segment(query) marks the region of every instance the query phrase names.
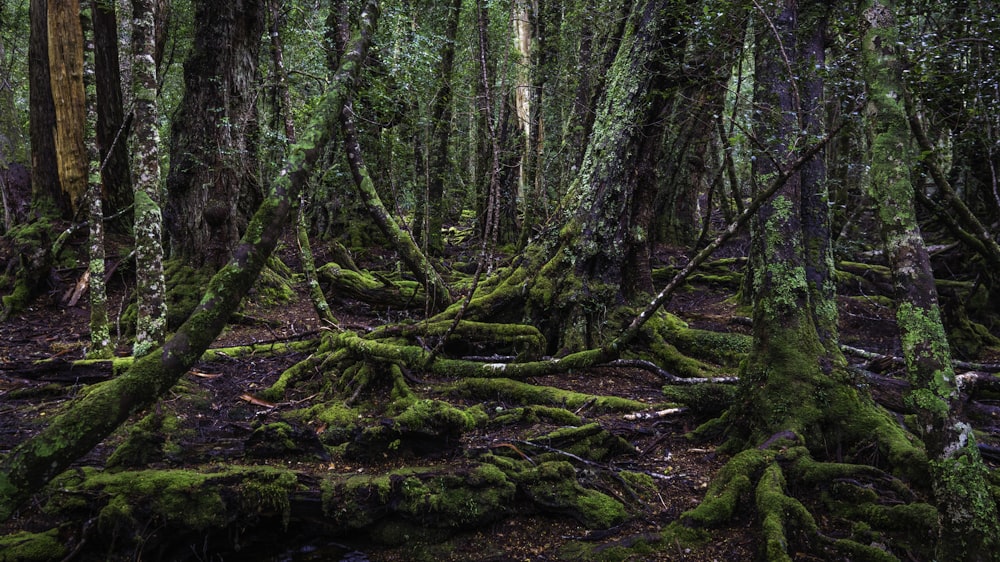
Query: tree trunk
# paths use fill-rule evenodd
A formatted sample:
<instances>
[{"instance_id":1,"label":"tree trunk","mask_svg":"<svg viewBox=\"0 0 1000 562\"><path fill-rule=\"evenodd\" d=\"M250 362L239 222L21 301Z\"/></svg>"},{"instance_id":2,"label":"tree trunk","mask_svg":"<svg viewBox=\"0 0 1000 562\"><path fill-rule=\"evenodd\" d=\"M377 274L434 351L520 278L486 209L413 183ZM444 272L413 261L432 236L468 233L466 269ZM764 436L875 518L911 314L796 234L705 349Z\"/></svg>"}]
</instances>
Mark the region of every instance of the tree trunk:
<instances>
[{"instance_id":1,"label":"tree trunk","mask_svg":"<svg viewBox=\"0 0 1000 562\"><path fill-rule=\"evenodd\" d=\"M87 6L80 17L84 42L84 73L86 122L85 133L88 161L88 176L86 197L88 208L89 236L89 276L91 348L88 352L88 358L111 358L114 350L110 334L105 276L104 218L101 188L100 159L97 136L97 91L96 86L94 30L92 16L93 9Z\"/></svg>"},{"instance_id":2,"label":"tree trunk","mask_svg":"<svg viewBox=\"0 0 1000 562\"><path fill-rule=\"evenodd\" d=\"M655 0L637 4L631 14L623 40L607 78L607 90L601 103L581 170L563 201L566 211L565 224L560 233L561 246L541 270L539 277L550 280L532 287L530 297L530 312L551 342L558 342L552 352L564 353L601 344L601 326L615 310L637 296L636 288L652 287L649 268L644 266L648 250L649 215L641 211L652 207L652 193L647 189L655 172L651 160L662 133L662 120L658 119L665 105L664 97L659 95L663 81L663 54L671 51L667 43L676 15L672 6Z\"/></svg>"},{"instance_id":3,"label":"tree trunk","mask_svg":"<svg viewBox=\"0 0 1000 562\"><path fill-rule=\"evenodd\" d=\"M971 427L960 419L961 403L947 339L941 320L933 274L917 221L910 176L918 156L909 130L903 99L906 89L898 56L894 8L891 0L870 2L863 13L869 26L864 43L864 66L869 94L866 114L871 141L870 190L877 207L880 230L892 270L899 301L896 312L907 373L911 386L907 400L917 408L918 425L929 456L935 499L941 514L942 530L937 549L939 559L982 561L994 559L1000 536L996 505L990 498L987 471L981 459Z\"/></svg>"},{"instance_id":4,"label":"tree trunk","mask_svg":"<svg viewBox=\"0 0 1000 562\"><path fill-rule=\"evenodd\" d=\"M171 257L197 267L217 268L224 264L245 229L249 215L261 198L258 174L256 89L258 81L258 60L264 25L264 0L244 0L237 2L220 2L201 0L196 3L196 29L194 51L184 65L185 94L173 127L164 221L169 235Z\"/></svg>"},{"instance_id":5,"label":"tree trunk","mask_svg":"<svg viewBox=\"0 0 1000 562\"><path fill-rule=\"evenodd\" d=\"M133 353L137 358L163 343L166 330L166 290L163 266L162 225L160 180L156 69L153 54L155 50L155 37L153 5L149 0L133 0L133 97L135 101L135 163L136 169L135 216L137 320Z\"/></svg>"},{"instance_id":6,"label":"tree trunk","mask_svg":"<svg viewBox=\"0 0 1000 562\"><path fill-rule=\"evenodd\" d=\"M55 124L55 152L61 187L69 198L71 209L74 213L81 208L87 187L87 155L84 138L86 107L83 80L83 39L79 16L80 12L80 0L69 0L64 2L50 2L48 6L49 76L56 115Z\"/></svg>"},{"instance_id":7,"label":"tree trunk","mask_svg":"<svg viewBox=\"0 0 1000 562\"><path fill-rule=\"evenodd\" d=\"M286 163L273 182L273 188L254 216L247 235L234 249L232 260L212 278L201 302L190 317L162 347L139 359L123 374L92 389L67 406L64 414L56 417L41 432L21 443L0 460L0 522L8 519L22 502L99 443L132 415L150 406L173 386L216 338L253 284L283 232L299 191L304 184L335 129L343 105L353 91L362 62L366 56L378 10L377 2L371 0L361 15L361 28L329 90L319 103L308 128L291 151Z\"/></svg>"},{"instance_id":8,"label":"tree trunk","mask_svg":"<svg viewBox=\"0 0 1000 562\"><path fill-rule=\"evenodd\" d=\"M102 165L101 174L106 202L105 215L111 218L111 227L120 232L130 232L132 224L132 214L128 212L133 200L128 145L129 129L124 110L118 44L119 25L116 14L115 3L98 0L89 0L93 17L95 48L95 64L97 95L97 140Z\"/></svg>"}]
</instances>

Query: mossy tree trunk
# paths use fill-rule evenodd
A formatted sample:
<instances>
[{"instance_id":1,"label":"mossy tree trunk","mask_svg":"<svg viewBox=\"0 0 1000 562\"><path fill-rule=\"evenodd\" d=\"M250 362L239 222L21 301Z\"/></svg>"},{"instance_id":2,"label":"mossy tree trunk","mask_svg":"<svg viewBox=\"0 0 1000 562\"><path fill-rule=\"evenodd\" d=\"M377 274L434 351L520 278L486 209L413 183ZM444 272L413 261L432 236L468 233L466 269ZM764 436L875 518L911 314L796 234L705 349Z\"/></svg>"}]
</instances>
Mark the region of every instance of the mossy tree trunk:
<instances>
[{"instance_id":1,"label":"mossy tree trunk","mask_svg":"<svg viewBox=\"0 0 1000 562\"><path fill-rule=\"evenodd\" d=\"M249 216L261 198L257 148L257 112L256 108L259 56L264 28L264 0L233 2L195 1L195 35L193 52L184 64L185 95L171 129L170 163L164 219L169 238L171 258L183 260L191 266L217 268L224 264L246 227Z\"/></svg>"},{"instance_id":2,"label":"mossy tree trunk","mask_svg":"<svg viewBox=\"0 0 1000 562\"><path fill-rule=\"evenodd\" d=\"M816 155L810 173L800 168L774 197L760 208L751 226L751 256L754 346L742 372L742 391L747 400L733 413L744 419L759 439L787 429L806 436L808 440L824 438L821 428L828 414L815 398L819 392L834 392L856 407L851 391L839 392L832 390L843 383L833 375L846 365L836 345L836 307L825 279L808 273L821 270L815 259L828 256L829 231L818 227L824 207L814 208L824 198L821 177L822 156ZM814 57L799 57L800 50L809 51L810 45L821 45L825 19L809 12L822 9L817 2L800 2L798 6L782 3L757 21L755 103L762 117L755 125L755 134L762 139L771 139L765 153L755 156L753 170L756 185L786 166L796 155L795 141L805 122L815 119L806 109L816 110L816 100L803 101L822 90L805 86L815 80ZM790 73L810 78L803 80L791 79Z\"/></svg>"},{"instance_id":3,"label":"mossy tree trunk","mask_svg":"<svg viewBox=\"0 0 1000 562\"><path fill-rule=\"evenodd\" d=\"M676 29L676 5L653 0L638 3L632 11L616 58L607 78L607 89L600 105L582 167L563 201L565 225L559 233L560 245L542 267L529 296L529 314L554 345L552 352L568 352L601 344L603 324L630 300L653 288L649 266L649 237L656 157L663 131L662 114L666 102L662 95L664 59L681 51Z\"/></svg>"},{"instance_id":4,"label":"mossy tree trunk","mask_svg":"<svg viewBox=\"0 0 1000 562\"><path fill-rule=\"evenodd\" d=\"M163 266L162 226L160 180L156 69L153 54L155 50L155 37L153 5L149 0L133 0L133 95L135 102L135 153L136 185L134 217L136 249L137 321L134 354L138 357L163 343L166 329L166 290Z\"/></svg>"},{"instance_id":5,"label":"mossy tree trunk","mask_svg":"<svg viewBox=\"0 0 1000 562\"><path fill-rule=\"evenodd\" d=\"M124 373L83 393L36 435L22 442L0 460L0 521L8 519L22 502L99 443L132 415L148 407L171 388L202 354L223 329L245 294L249 291L283 232L298 195L336 127L344 102L353 92L362 61L366 57L379 5L371 0L362 13L360 28L329 90L318 104L308 127L293 146L284 166L274 179L269 193L255 214L243 238L233 251L233 257L211 280L201 301L192 314L162 346L139 359Z\"/></svg>"},{"instance_id":6,"label":"mossy tree trunk","mask_svg":"<svg viewBox=\"0 0 1000 562\"><path fill-rule=\"evenodd\" d=\"M907 94L902 75L903 66L897 54L898 40L893 3L889 0L869 2L864 12L868 28L864 43L864 68L869 94L866 115L871 144L870 192L876 204L881 234L892 270L899 301L896 312L907 373L911 386L907 399L917 412L918 426L929 456L935 499L941 514L942 530L937 550L939 559L982 561L994 559L1000 540L1000 525L972 428L961 420L958 382L951 364L951 356L938 305L934 277L916 218L913 187L910 177L918 156L909 130L903 97Z\"/></svg>"},{"instance_id":7,"label":"mossy tree trunk","mask_svg":"<svg viewBox=\"0 0 1000 562\"><path fill-rule=\"evenodd\" d=\"M102 199L101 169L97 135L97 99L95 61L95 46L92 7L85 5L80 17L84 38L84 75L86 114L85 140L87 148L87 196L89 231L89 265L88 270L89 278L91 347L87 354L89 358L109 358L114 354L110 334L105 277L104 218Z\"/></svg>"}]
</instances>

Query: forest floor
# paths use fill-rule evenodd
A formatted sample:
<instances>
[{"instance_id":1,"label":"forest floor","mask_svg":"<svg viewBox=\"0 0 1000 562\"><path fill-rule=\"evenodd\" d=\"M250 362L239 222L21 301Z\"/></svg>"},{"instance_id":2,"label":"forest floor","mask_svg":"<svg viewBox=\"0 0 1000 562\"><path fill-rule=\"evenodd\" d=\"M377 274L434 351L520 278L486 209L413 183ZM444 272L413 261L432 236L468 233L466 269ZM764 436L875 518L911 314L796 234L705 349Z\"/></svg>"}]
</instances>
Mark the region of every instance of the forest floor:
<instances>
[{"instance_id":1,"label":"forest floor","mask_svg":"<svg viewBox=\"0 0 1000 562\"><path fill-rule=\"evenodd\" d=\"M727 457L715 453L715 443L690 443L683 435L706 420L683 414L642 421L626 419L622 413L581 414L636 446L636 454L613 461L615 467L656 475L656 493L647 499L632 498L632 518L620 527L599 531L589 530L571 518L529 513L451 536L439 546L406 544L387 548L353 536L324 536L321 530L293 520L287 529L244 529L241 552L229 551L219 537L196 544L161 546L156 557L147 552L143 559L240 560L495 560L562 560L564 546L571 541L628 542L632 538L657 531L700 502L708 484ZM245 458L248 437L255 423L278 420L289 403L298 407L314 398L304 390L291 390L285 403L271 404L255 399L255 393L270 386L283 370L305 357L304 353L233 358L199 364L183 378L184 390L168 396L155 408L169 411L187 429L173 454L156 465L163 467L198 467L210 462L279 464L318 476L328 472L371 474L399 468L399 458L363 462L304 457L255 460ZM109 375L84 369L59 369L59 363L37 370L26 368L32 360L72 360L82 358L89 341L87 298L72 306L65 305L63 292L74 283L81 271L70 270L47 296L0 327L0 454L29 436L84 386ZM322 328L300 282L295 301L279 304L261 304L253 294L245 301L242 320L226 330L213 347L275 343L315 338ZM594 394L620 396L652 404L663 402L660 377L646 370L603 367L529 382ZM712 530L712 540L698 546L678 546L642 559L689 561L753 560L760 545L751 509L745 509L726 528ZM749 327L738 319L731 300L732 289L701 282L676 295L668 309L698 328L748 333ZM842 297L841 326L843 343L885 353L895 352L895 326L889 309L863 299ZM330 302L343 328L361 331L403 314L375 309L357 301ZM552 430L545 427L504 426L465 434L464 449L494 447ZM15 518L0 528L0 534L17 529L45 529L49 515L42 510L43 498L29 502ZM135 286L122 274L114 275L109 285L113 317L117 318ZM77 466L101 466L126 434L121 429L78 462ZM77 560L99 559L102 550L80 549ZM286 244L281 256L295 269L298 255ZM433 381L424 379L413 390L433 396ZM663 251L657 256L662 264L681 259L678 252ZM422 464L461 462L451 457L421 459ZM76 522L76 540L86 536L85 521ZM180 399L193 393L203 397L197 401ZM500 401L490 408L508 407Z\"/></svg>"}]
</instances>

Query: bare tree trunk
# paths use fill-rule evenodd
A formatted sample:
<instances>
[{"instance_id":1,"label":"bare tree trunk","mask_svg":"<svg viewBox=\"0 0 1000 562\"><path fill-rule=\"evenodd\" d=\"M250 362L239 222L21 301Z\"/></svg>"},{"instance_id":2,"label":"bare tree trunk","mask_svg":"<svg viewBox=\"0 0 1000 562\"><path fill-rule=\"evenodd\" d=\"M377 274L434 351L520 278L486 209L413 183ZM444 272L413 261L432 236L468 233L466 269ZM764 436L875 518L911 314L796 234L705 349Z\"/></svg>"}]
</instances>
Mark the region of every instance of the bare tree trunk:
<instances>
[{"instance_id":1,"label":"bare tree trunk","mask_svg":"<svg viewBox=\"0 0 1000 562\"><path fill-rule=\"evenodd\" d=\"M892 270L899 301L896 312L907 374L912 387L907 398L916 407L920 430L929 456L935 499L941 514L942 530L937 549L938 558L969 561L993 560L1000 542L997 508L990 495L986 468L981 459L971 426L961 421L958 384L952 367L949 345L941 319L933 273L917 221L910 175L918 156L909 129L903 99L906 87L902 77L902 66L897 54L897 33L892 0L877 0L867 5L864 14L869 27L864 44L864 65L869 93L866 113L871 141L870 191L876 204L881 234Z\"/></svg>"},{"instance_id":2,"label":"bare tree trunk","mask_svg":"<svg viewBox=\"0 0 1000 562\"><path fill-rule=\"evenodd\" d=\"M72 212L77 212L83 202L87 187L87 156L84 139L85 116L85 97L83 81L83 39L80 21L80 0L49 1L47 16L49 78L55 110L55 154L61 189L68 195Z\"/></svg>"},{"instance_id":3,"label":"bare tree trunk","mask_svg":"<svg viewBox=\"0 0 1000 562\"><path fill-rule=\"evenodd\" d=\"M136 248L136 284L138 307L135 341L133 353L138 358L163 343L166 330L166 289L163 267L162 225L160 185L159 149L156 69L153 54L155 50L154 7L150 0L133 0L133 95L135 102L135 151L136 183L134 221Z\"/></svg>"},{"instance_id":4,"label":"bare tree trunk","mask_svg":"<svg viewBox=\"0 0 1000 562\"><path fill-rule=\"evenodd\" d=\"M92 389L73 402L43 430L20 444L0 460L0 521L6 521L22 502L99 443L132 415L154 404L197 360L222 330L266 263L285 227L298 193L330 139L344 104L351 94L370 42L378 12L377 1L370 0L361 17L361 26L330 89L319 103L309 126L298 143L293 146L285 165L273 181L270 193L255 213L247 235L234 249L232 259L212 278L200 303L190 317L163 346L139 359L125 373Z\"/></svg>"},{"instance_id":5,"label":"bare tree trunk","mask_svg":"<svg viewBox=\"0 0 1000 562\"><path fill-rule=\"evenodd\" d=\"M133 201L133 193L128 148L129 124L124 111L118 43L119 27L114 2L99 0L86 0L90 3L93 19L95 50L95 70L97 90L97 141L101 159L101 174L105 196L105 215L109 217L111 228L121 232L131 232L132 214L128 211Z\"/></svg>"},{"instance_id":6,"label":"bare tree trunk","mask_svg":"<svg viewBox=\"0 0 1000 562\"><path fill-rule=\"evenodd\" d=\"M38 209L43 209L47 212L55 211L59 215L69 215L69 200L63 196L59 178L54 135L56 124L56 117L51 84L49 76L50 72L48 49L48 15L47 0L30 0L29 78L30 84L29 91L31 158L31 181L33 206Z\"/></svg>"}]
</instances>

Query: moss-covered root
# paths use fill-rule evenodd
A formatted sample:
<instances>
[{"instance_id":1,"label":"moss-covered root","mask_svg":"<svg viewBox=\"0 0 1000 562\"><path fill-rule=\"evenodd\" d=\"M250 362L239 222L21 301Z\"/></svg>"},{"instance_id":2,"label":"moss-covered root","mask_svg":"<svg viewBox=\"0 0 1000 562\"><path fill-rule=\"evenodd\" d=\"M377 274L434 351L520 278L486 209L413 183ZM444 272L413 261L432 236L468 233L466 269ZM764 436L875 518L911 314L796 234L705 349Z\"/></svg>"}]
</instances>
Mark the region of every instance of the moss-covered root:
<instances>
[{"instance_id":1,"label":"moss-covered root","mask_svg":"<svg viewBox=\"0 0 1000 562\"><path fill-rule=\"evenodd\" d=\"M765 469L756 487L756 506L761 518L761 522L764 538L764 548L766 560L773 562L791 562L792 558L789 554L789 532L797 532L807 536L815 536L818 531L815 521L806 508L797 500L785 494L785 477L779 464L771 463Z\"/></svg>"},{"instance_id":2,"label":"moss-covered root","mask_svg":"<svg viewBox=\"0 0 1000 562\"><path fill-rule=\"evenodd\" d=\"M705 497L699 505L681 515L681 522L687 526L702 527L719 527L730 521L742 499L748 499L754 481L774 459L775 453L769 450L749 449L734 455L719 472L709 485Z\"/></svg>"}]
</instances>

